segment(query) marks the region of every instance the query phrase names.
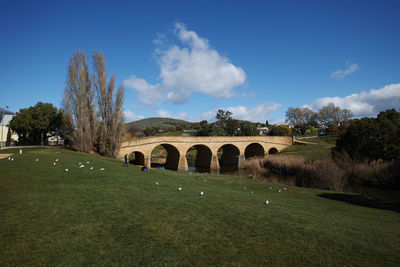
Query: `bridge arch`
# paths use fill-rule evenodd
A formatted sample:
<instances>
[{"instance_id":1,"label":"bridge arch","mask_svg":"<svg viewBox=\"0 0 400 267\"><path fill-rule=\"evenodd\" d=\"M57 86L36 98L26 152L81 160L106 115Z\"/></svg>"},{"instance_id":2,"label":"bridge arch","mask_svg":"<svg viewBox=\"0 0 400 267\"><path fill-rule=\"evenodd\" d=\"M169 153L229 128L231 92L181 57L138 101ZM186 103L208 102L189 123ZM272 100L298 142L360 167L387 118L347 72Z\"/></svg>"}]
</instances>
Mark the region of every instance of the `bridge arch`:
<instances>
[{"instance_id":1,"label":"bridge arch","mask_svg":"<svg viewBox=\"0 0 400 267\"><path fill-rule=\"evenodd\" d=\"M167 152L167 156L165 164L165 169L174 170L178 170L178 166L179 162L180 154L179 150L173 145L167 143L163 143L156 146L154 146L150 153L151 154L156 147L160 145L160 146L164 147Z\"/></svg>"},{"instance_id":2,"label":"bridge arch","mask_svg":"<svg viewBox=\"0 0 400 267\"><path fill-rule=\"evenodd\" d=\"M284 136L217 136L213 137L165 136L153 136L151 137L137 138L124 141L118 154L119 159L124 160L124 154L130 155L135 152L138 163L143 163L143 154L144 156L144 166L150 168L152 161L156 162L151 156L152 152L157 145L162 145L167 152L159 163L164 165L166 163L166 168L184 172L188 170L186 155L189 148L194 146L203 145L209 148L212 152L210 167L210 172L220 172L220 162L224 165L230 164L240 168L245 160L254 154L261 155L260 150L257 145L252 145L253 143L260 144L263 148L265 154L272 154L278 152L287 147L293 145L293 138ZM166 162L168 152L168 162ZM251 147L252 152L249 152Z\"/></svg>"},{"instance_id":3,"label":"bridge arch","mask_svg":"<svg viewBox=\"0 0 400 267\"><path fill-rule=\"evenodd\" d=\"M245 159L248 159L254 157L264 157L265 153L265 151L262 145L258 143L252 143L248 145L245 150Z\"/></svg>"},{"instance_id":4,"label":"bridge arch","mask_svg":"<svg viewBox=\"0 0 400 267\"><path fill-rule=\"evenodd\" d=\"M145 165L145 156L142 152L138 151L134 151L128 155L129 161L131 164L140 165Z\"/></svg>"},{"instance_id":5,"label":"bridge arch","mask_svg":"<svg viewBox=\"0 0 400 267\"><path fill-rule=\"evenodd\" d=\"M188 166L195 166L198 171L206 172L210 172L211 165L212 153L211 149L206 145L202 144L198 144L191 146L186 152L186 157L188 164ZM193 158L193 151L195 148L196 152L195 158Z\"/></svg>"},{"instance_id":6,"label":"bridge arch","mask_svg":"<svg viewBox=\"0 0 400 267\"><path fill-rule=\"evenodd\" d=\"M274 147L273 147L268 150L268 154L277 154L278 153L278 149Z\"/></svg>"},{"instance_id":7,"label":"bridge arch","mask_svg":"<svg viewBox=\"0 0 400 267\"><path fill-rule=\"evenodd\" d=\"M222 171L237 171L239 166L239 163L240 151L238 147L232 144L223 144L218 150L218 159L221 172Z\"/></svg>"}]
</instances>

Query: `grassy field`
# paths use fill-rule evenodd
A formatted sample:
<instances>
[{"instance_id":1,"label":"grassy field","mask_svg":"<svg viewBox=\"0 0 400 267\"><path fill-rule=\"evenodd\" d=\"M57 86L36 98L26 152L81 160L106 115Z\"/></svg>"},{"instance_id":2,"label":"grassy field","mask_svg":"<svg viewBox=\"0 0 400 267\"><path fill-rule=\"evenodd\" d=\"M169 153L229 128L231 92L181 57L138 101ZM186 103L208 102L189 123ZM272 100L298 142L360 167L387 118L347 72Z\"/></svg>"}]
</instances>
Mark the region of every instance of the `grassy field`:
<instances>
[{"instance_id":1,"label":"grassy field","mask_svg":"<svg viewBox=\"0 0 400 267\"><path fill-rule=\"evenodd\" d=\"M330 158L331 156L331 150L335 145L336 140L338 136L320 136L322 137L310 138L302 140L308 142L316 144L296 144L281 151L280 155L298 155L302 156L311 160L316 160Z\"/></svg>"},{"instance_id":2,"label":"grassy field","mask_svg":"<svg viewBox=\"0 0 400 267\"><path fill-rule=\"evenodd\" d=\"M183 265L210 266L221 265L264 266L286 265L329 266L400 266L400 211L396 203L361 198L356 195L292 187L269 183L235 176L215 175L190 175L169 171L155 170L145 173L135 166L124 168L122 162L95 156L62 150L40 149L24 149L22 155L14 155L14 161L0 159L0 266L75 265L164 265L168 266ZM15 153L16 150L4 150L0 153ZM79 161L87 166L79 169ZM60 162L52 166L57 157ZM269 199L269 206L263 203Z\"/></svg>"}]
</instances>

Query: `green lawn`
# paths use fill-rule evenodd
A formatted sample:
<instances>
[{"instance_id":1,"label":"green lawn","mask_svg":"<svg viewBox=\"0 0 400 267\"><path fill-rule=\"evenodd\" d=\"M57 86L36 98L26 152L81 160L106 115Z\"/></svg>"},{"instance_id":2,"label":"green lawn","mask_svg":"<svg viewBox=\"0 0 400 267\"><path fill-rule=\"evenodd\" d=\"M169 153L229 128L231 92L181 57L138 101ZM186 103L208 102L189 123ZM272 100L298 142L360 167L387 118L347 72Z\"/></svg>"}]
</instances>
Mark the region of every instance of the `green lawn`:
<instances>
[{"instance_id":1,"label":"green lawn","mask_svg":"<svg viewBox=\"0 0 400 267\"><path fill-rule=\"evenodd\" d=\"M346 195L333 192L292 187L283 190L284 186L235 176L213 175L190 175L169 171L155 170L145 173L135 166L124 168L122 162L85 154L56 149L24 149L22 155L14 155L14 161L0 160L0 266L69 265L136 265L184 265L211 266L230 265L253 266L298 265L315 266L400 266L400 212L398 203L362 199L355 195ZM78 162L85 164L84 168L78 168ZM4 150L0 153L17 152L10 150ZM60 162L53 166L56 157ZM199 191L204 191L204 196L199 196ZM266 206L264 200L269 200L270 204ZM88 166L95 166L93 171ZM181 186L184 190L176 191Z\"/></svg>"},{"instance_id":2,"label":"green lawn","mask_svg":"<svg viewBox=\"0 0 400 267\"><path fill-rule=\"evenodd\" d=\"M311 138L300 140L305 141L311 143L316 143L314 144L296 144L285 149L281 151L280 155L297 155L305 157L308 159L313 160L326 159L331 157L331 150L335 145L336 140L338 136L320 136L322 137Z\"/></svg>"}]
</instances>

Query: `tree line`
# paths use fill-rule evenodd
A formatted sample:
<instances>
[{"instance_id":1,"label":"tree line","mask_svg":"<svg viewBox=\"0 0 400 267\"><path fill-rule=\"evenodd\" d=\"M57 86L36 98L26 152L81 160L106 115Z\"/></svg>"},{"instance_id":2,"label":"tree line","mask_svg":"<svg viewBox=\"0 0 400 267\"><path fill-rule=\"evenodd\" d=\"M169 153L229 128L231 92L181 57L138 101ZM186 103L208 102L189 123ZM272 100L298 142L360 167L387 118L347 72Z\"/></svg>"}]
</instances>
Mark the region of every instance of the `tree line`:
<instances>
[{"instance_id":1,"label":"tree line","mask_svg":"<svg viewBox=\"0 0 400 267\"><path fill-rule=\"evenodd\" d=\"M325 132L329 127L338 127L342 126L351 119L354 115L350 110L346 109L342 109L336 106L332 103L330 103L323 107L318 111L316 112L306 107L289 108L286 113L286 122L293 126L297 134L305 135L308 129L319 128Z\"/></svg>"},{"instance_id":2,"label":"tree line","mask_svg":"<svg viewBox=\"0 0 400 267\"><path fill-rule=\"evenodd\" d=\"M257 128L256 124L246 121L242 121L236 120L232 118L232 114L230 111L226 111L221 109L220 108L216 114L216 122L210 124L205 119L199 123L200 128L197 133L197 136L255 136L259 135L259 131Z\"/></svg>"}]
</instances>

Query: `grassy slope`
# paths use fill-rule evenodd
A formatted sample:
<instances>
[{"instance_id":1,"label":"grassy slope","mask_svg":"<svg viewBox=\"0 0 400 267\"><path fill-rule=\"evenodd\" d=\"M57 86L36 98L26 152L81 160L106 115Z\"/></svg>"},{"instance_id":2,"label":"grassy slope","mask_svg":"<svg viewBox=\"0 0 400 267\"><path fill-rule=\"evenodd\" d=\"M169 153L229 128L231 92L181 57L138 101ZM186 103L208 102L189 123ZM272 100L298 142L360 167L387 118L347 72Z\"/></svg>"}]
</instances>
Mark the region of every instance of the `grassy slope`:
<instances>
[{"instance_id":1,"label":"grassy slope","mask_svg":"<svg viewBox=\"0 0 400 267\"><path fill-rule=\"evenodd\" d=\"M287 148L280 152L281 155L298 155L303 156L311 160L315 160L329 158L331 157L331 150L335 145L336 140L337 136L321 136L321 137L305 139L304 141L312 143L317 143L320 145L308 144L297 144Z\"/></svg>"},{"instance_id":2,"label":"grassy slope","mask_svg":"<svg viewBox=\"0 0 400 267\"><path fill-rule=\"evenodd\" d=\"M182 124L186 125L190 125L193 123L187 121L174 119L170 118L148 118L128 123L127 125L135 124L145 129L145 128L150 127L158 127L167 128L171 126L177 126Z\"/></svg>"},{"instance_id":3,"label":"grassy slope","mask_svg":"<svg viewBox=\"0 0 400 267\"><path fill-rule=\"evenodd\" d=\"M352 265L363 266L386 265L400 265L400 216L398 212L355 205L318 196L324 193L333 194L334 192L291 187L281 193L276 191L283 186L234 176L210 175L205 177L152 169L147 175L134 166L123 168L121 162L100 157L62 150L58 153L53 149L24 149L23 155L15 155L15 162L0 159L0 265L183 265L306 265ZM87 161L96 168L93 172L86 167L79 170L77 163ZM56 167L51 164L58 157L60 162ZM270 204L267 208L263 203L268 198ZM206 192L202 198L197 193L201 191ZM180 193L176 190L178 186L184 187ZM273 190L267 189L271 185Z\"/></svg>"}]
</instances>

